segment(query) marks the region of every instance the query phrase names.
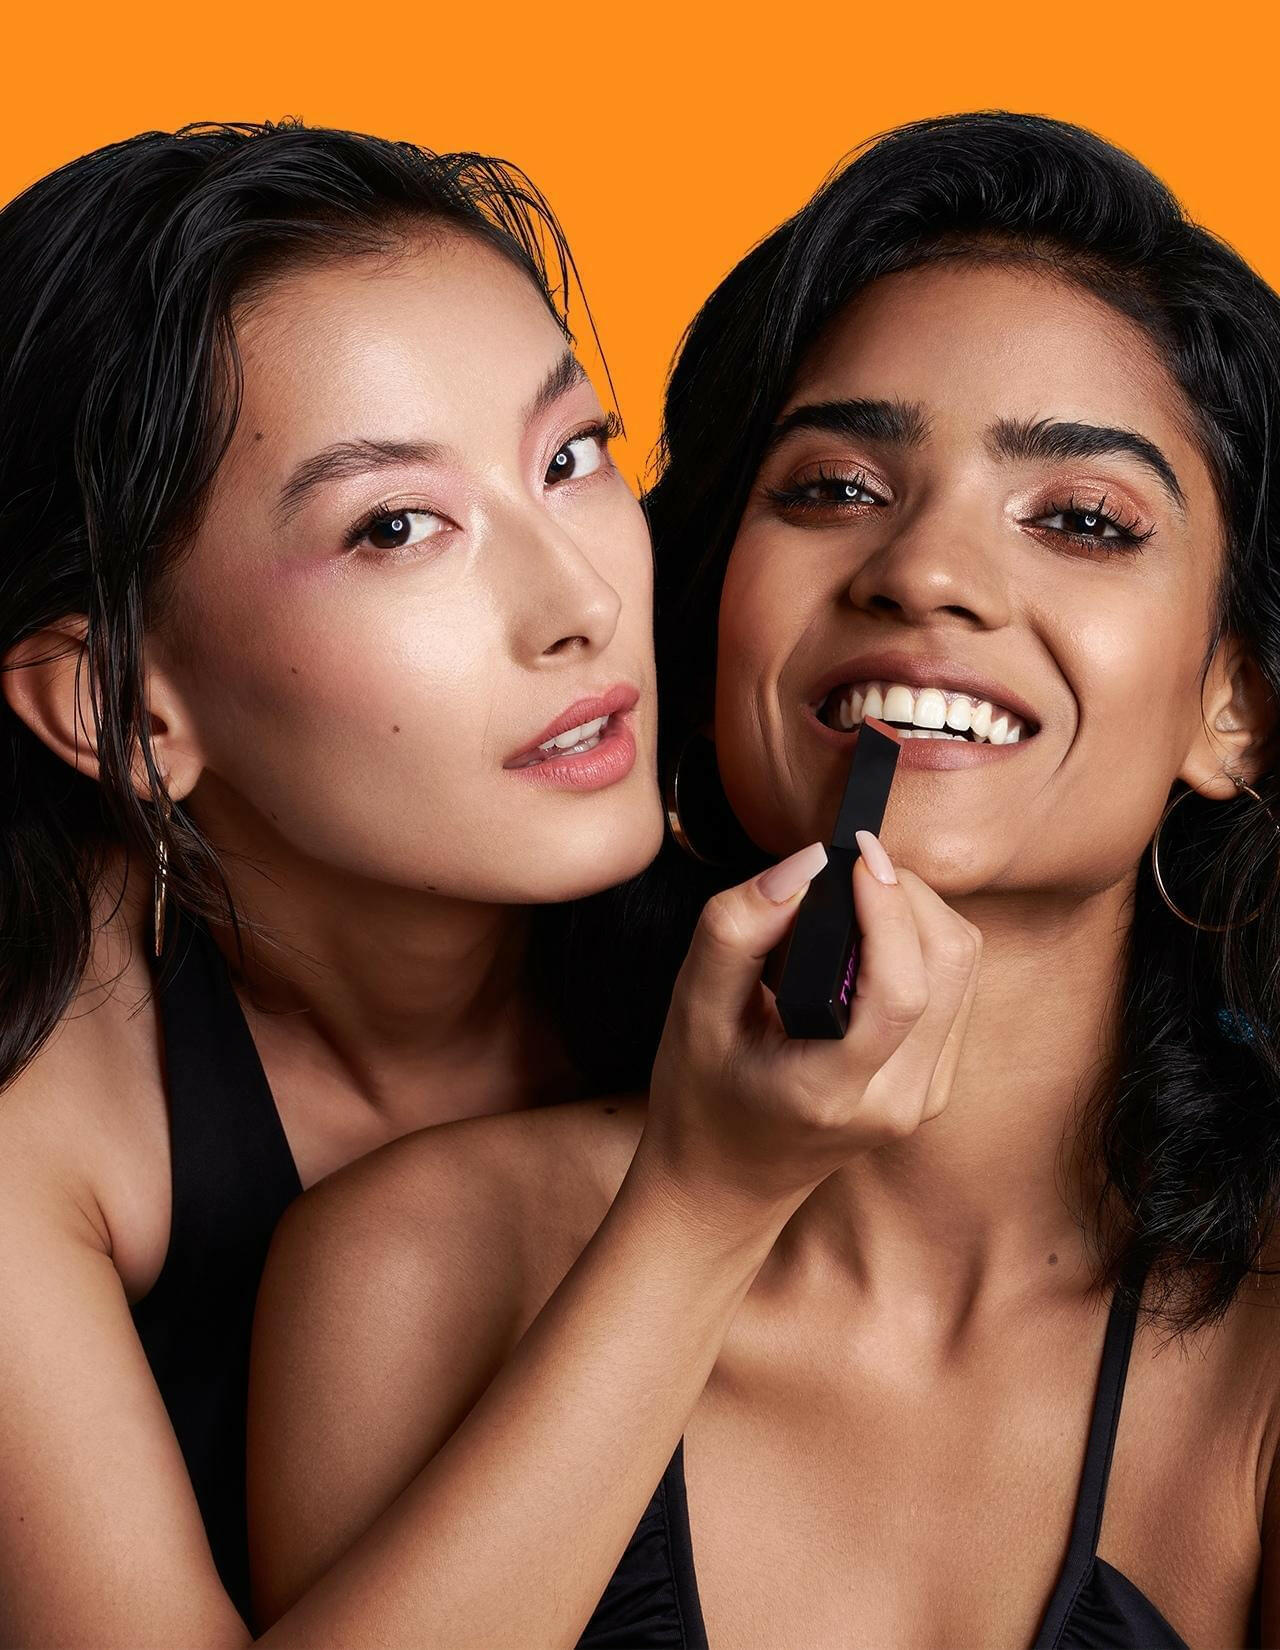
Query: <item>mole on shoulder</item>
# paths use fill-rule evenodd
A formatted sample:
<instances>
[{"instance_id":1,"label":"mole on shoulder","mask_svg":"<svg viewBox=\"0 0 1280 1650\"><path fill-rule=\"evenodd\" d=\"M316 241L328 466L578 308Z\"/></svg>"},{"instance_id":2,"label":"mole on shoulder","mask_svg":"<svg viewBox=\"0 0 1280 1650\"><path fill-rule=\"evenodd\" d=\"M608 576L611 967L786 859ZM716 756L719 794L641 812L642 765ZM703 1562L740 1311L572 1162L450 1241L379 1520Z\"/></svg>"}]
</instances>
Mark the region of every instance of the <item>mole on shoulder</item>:
<instances>
[{"instance_id":1,"label":"mole on shoulder","mask_svg":"<svg viewBox=\"0 0 1280 1650\"><path fill-rule=\"evenodd\" d=\"M393 725L393 732L399 733L400 729L399 725Z\"/></svg>"},{"instance_id":2,"label":"mole on shoulder","mask_svg":"<svg viewBox=\"0 0 1280 1650\"><path fill-rule=\"evenodd\" d=\"M616 1107L604 1107L606 1115L616 1115L618 1108Z\"/></svg>"},{"instance_id":3,"label":"mole on shoulder","mask_svg":"<svg viewBox=\"0 0 1280 1650\"><path fill-rule=\"evenodd\" d=\"M1056 1265L1058 1261L1058 1257L1056 1253L1050 1253L1048 1257L1048 1261L1050 1265Z\"/></svg>"}]
</instances>

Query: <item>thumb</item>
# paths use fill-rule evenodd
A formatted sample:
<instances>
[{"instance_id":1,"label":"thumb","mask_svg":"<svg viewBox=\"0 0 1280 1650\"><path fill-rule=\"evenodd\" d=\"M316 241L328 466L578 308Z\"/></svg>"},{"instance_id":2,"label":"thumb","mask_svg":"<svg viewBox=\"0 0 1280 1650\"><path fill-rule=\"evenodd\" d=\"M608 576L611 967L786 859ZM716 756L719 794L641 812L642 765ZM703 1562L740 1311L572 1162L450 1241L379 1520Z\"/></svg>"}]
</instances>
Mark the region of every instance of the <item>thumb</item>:
<instances>
[{"instance_id":1,"label":"thumb","mask_svg":"<svg viewBox=\"0 0 1280 1650\"><path fill-rule=\"evenodd\" d=\"M721 892L707 902L700 917L681 976L681 990L692 995L700 1009L726 1021L739 1021L755 996L766 956L785 937L805 889L827 862L827 851L820 841L806 847L746 882Z\"/></svg>"}]
</instances>

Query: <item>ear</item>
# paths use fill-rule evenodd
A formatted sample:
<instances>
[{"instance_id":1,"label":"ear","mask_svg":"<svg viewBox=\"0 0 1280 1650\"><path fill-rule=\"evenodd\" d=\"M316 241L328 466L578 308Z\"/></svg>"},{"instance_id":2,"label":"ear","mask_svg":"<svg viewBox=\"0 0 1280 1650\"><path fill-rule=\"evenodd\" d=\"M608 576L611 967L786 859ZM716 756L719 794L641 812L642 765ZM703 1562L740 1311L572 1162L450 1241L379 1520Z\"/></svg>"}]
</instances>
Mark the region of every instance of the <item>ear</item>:
<instances>
[{"instance_id":1,"label":"ear","mask_svg":"<svg viewBox=\"0 0 1280 1650\"><path fill-rule=\"evenodd\" d=\"M1204 795L1227 800L1237 793L1228 774L1235 773L1250 784L1267 765L1267 754L1277 733L1276 699L1256 663L1238 636L1226 636L1219 644L1206 677L1202 699L1202 728L1178 776Z\"/></svg>"},{"instance_id":2,"label":"ear","mask_svg":"<svg viewBox=\"0 0 1280 1650\"><path fill-rule=\"evenodd\" d=\"M38 738L75 770L93 779L101 779L91 701L87 647L88 620L84 615L74 615L29 636L5 653L0 679L7 704ZM175 802L193 790L202 767L178 693L160 672L147 669L146 690L153 755ZM152 790L140 749L135 753L131 775L136 793L147 799Z\"/></svg>"}]
</instances>

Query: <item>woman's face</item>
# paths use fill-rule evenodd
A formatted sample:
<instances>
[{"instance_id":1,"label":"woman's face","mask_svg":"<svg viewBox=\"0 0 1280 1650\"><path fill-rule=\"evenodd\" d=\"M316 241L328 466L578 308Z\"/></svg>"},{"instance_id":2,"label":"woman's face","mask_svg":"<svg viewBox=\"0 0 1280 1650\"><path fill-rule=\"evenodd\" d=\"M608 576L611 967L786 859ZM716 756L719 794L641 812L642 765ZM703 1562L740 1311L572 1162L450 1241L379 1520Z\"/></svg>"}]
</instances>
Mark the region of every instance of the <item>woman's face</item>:
<instances>
[{"instance_id":1,"label":"woman's face","mask_svg":"<svg viewBox=\"0 0 1280 1650\"><path fill-rule=\"evenodd\" d=\"M293 271L273 281L235 316L244 374L243 409L189 557L178 567L174 616L152 640L151 664L160 668L185 711L181 749L172 736L167 758L199 775L189 802L204 827L273 861L301 857L331 872L468 899L521 903L573 898L631 876L655 853L662 828L655 773L650 544L640 507L607 453L604 410L533 283L495 250L454 232L440 232L398 258L358 257ZM559 737L561 755L538 748Z\"/></svg>"},{"instance_id":2,"label":"woman's face","mask_svg":"<svg viewBox=\"0 0 1280 1650\"><path fill-rule=\"evenodd\" d=\"M900 683L900 690L870 714L988 737L904 741L884 835L889 850L946 895L990 887L1094 891L1131 872L1190 753L1203 746L1200 677L1223 535L1209 472L1189 433L1184 401L1141 329L1099 301L1047 273L1018 266L949 264L883 277L838 315L808 355L780 415L732 550L721 600L715 728L719 763L729 800L755 841L776 854L829 835L847 769L861 686ZM1022 713L1018 740L996 746L988 730L1010 709Z\"/></svg>"}]
</instances>

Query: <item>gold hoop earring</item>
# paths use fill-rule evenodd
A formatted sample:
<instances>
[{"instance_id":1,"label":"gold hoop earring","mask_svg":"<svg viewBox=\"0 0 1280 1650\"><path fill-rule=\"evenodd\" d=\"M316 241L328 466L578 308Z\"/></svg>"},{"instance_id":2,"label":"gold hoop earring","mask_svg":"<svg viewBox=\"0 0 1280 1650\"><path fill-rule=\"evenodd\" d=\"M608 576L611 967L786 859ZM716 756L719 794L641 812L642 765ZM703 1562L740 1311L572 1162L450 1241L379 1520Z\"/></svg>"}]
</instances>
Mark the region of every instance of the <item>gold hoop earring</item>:
<instances>
[{"instance_id":1,"label":"gold hoop earring","mask_svg":"<svg viewBox=\"0 0 1280 1650\"><path fill-rule=\"evenodd\" d=\"M703 734L695 732L684 741L664 792L664 805L668 824L672 837L684 853L703 864L721 866L728 862L722 857L705 852L695 843L688 822L694 811L690 787L691 769L698 768L705 788L707 779L714 777L718 789L718 776L715 772L714 744ZM704 803L702 811L707 811Z\"/></svg>"},{"instance_id":2,"label":"gold hoop earring","mask_svg":"<svg viewBox=\"0 0 1280 1650\"><path fill-rule=\"evenodd\" d=\"M154 881L153 902L153 948L155 957L159 959L162 953L167 901L168 861L167 845L163 832L167 827L172 811L172 805L166 796L161 806L161 816L160 833L157 840L157 863Z\"/></svg>"},{"instance_id":3,"label":"gold hoop earring","mask_svg":"<svg viewBox=\"0 0 1280 1650\"><path fill-rule=\"evenodd\" d=\"M1158 841L1165 821L1176 805L1192 792L1189 788L1167 805L1162 815L1151 844L1152 871L1157 888L1162 898L1171 911L1184 923L1202 931L1220 933L1227 932L1246 925L1257 917L1262 909L1262 903L1247 916L1234 923L1218 925L1197 922L1185 915L1172 900L1165 886L1158 863ZM1236 774L1228 774L1237 788L1237 794L1249 793L1270 815L1271 811L1257 792ZM1280 830L1272 816L1273 828Z\"/></svg>"}]
</instances>

